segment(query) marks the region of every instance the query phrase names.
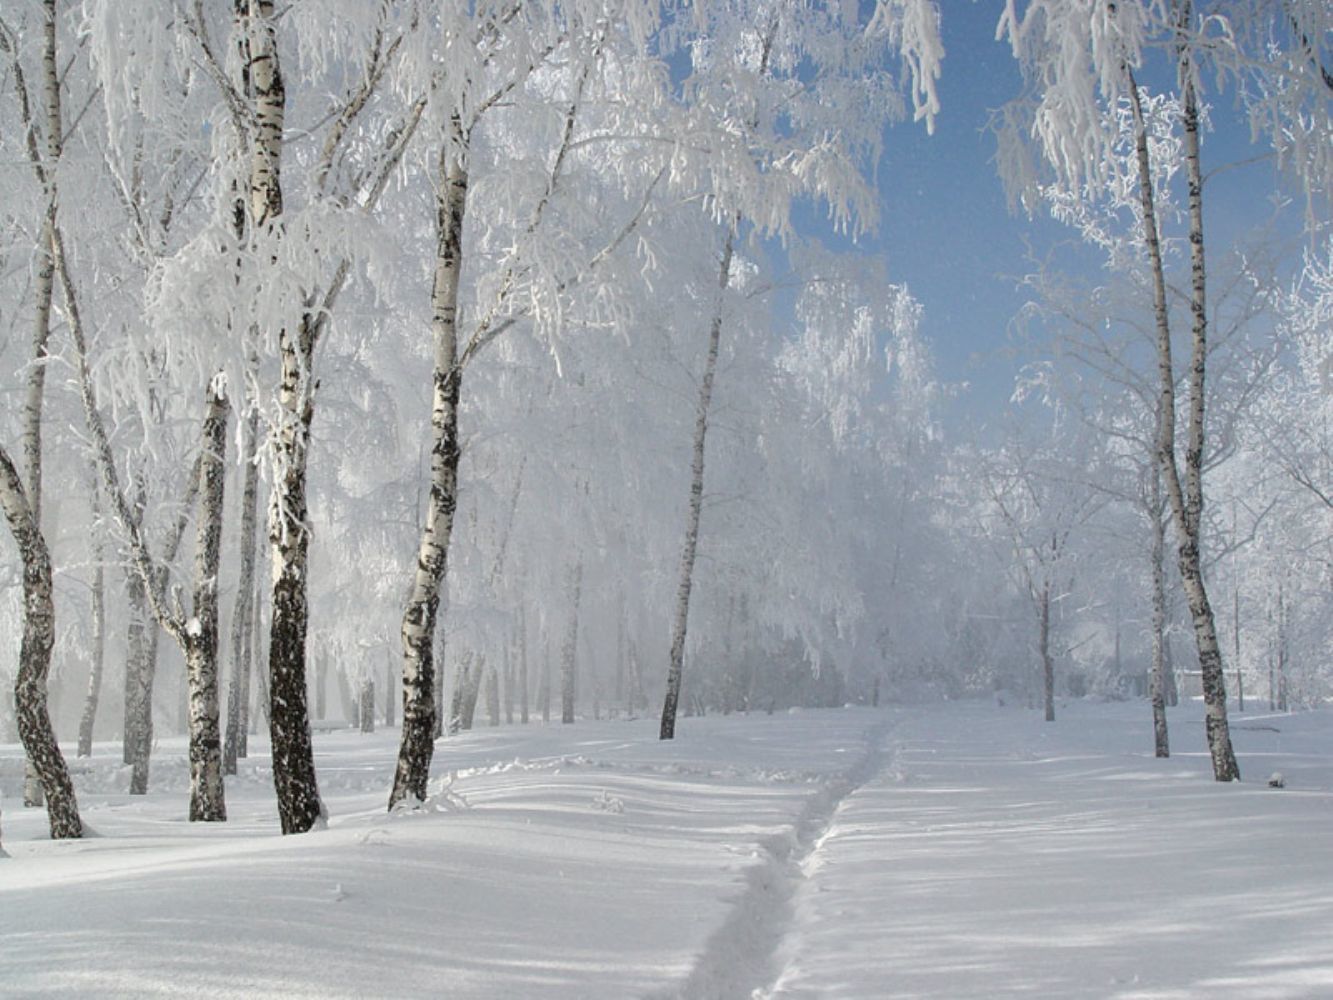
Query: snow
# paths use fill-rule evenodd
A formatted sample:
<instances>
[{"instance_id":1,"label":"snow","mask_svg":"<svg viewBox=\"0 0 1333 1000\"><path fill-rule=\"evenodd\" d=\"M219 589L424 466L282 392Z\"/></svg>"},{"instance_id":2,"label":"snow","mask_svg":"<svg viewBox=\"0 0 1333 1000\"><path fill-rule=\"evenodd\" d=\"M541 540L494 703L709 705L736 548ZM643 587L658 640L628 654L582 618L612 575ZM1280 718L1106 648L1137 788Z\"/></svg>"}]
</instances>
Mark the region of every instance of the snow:
<instances>
[{"instance_id":1,"label":"snow","mask_svg":"<svg viewBox=\"0 0 1333 1000\"><path fill-rule=\"evenodd\" d=\"M681 719L675 742L657 741L655 719L484 729L439 742L429 798L417 808L385 813L398 731L316 733L315 748L329 828L297 837L279 837L265 740L252 738L252 755L228 783L228 824L186 823L188 768L183 739L159 741L150 796L130 798L117 744L98 744L93 760L71 760L90 839L50 842L43 811L20 808L21 759L16 745L0 745L6 859L0 865L0 995L16 996L758 997L1308 997L1333 994L1333 856L1326 836L1333 813L1330 713L1235 716L1233 733L1249 782L1221 786L1210 780L1197 705L1173 713L1174 758L1152 759L1149 711L1143 704L1063 704L1053 725L1022 709L977 703ZM1279 769L1287 782L1281 791L1265 783Z\"/></svg>"}]
</instances>

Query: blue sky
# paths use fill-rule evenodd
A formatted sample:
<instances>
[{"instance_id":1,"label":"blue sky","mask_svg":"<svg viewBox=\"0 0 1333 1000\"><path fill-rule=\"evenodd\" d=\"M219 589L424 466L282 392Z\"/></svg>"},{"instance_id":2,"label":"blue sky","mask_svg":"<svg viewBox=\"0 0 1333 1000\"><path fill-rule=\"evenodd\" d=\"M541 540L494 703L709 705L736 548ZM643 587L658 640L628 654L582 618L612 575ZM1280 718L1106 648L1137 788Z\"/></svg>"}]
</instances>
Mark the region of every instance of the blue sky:
<instances>
[{"instance_id":1,"label":"blue sky","mask_svg":"<svg viewBox=\"0 0 1333 1000\"><path fill-rule=\"evenodd\" d=\"M1021 80L1007 44L994 41L1000 0L942 0L942 29L946 55L939 87L942 109L932 136L922 124L900 123L889 129L879 175L883 211L878 234L865 242L865 249L885 255L893 281L905 281L924 306L922 333L932 348L938 373L944 381L971 385L953 406L953 416L972 422L993 420L1010 395L1019 362L1009 349L1008 326L1026 299L1015 283L1025 270L1026 238L1041 248L1072 234L1047 219L1029 220L1011 214L993 162L996 141L986 128L990 110L1020 94ZM1261 164L1220 174L1206 187L1206 230L1210 247L1223 248L1240 232L1269 216L1268 193L1273 182L1271 165ZM1226 95L1212 112L1217 131L1204 139L1205 169L1255 155L1246 130Z\"/></svg>"}]
</instances>

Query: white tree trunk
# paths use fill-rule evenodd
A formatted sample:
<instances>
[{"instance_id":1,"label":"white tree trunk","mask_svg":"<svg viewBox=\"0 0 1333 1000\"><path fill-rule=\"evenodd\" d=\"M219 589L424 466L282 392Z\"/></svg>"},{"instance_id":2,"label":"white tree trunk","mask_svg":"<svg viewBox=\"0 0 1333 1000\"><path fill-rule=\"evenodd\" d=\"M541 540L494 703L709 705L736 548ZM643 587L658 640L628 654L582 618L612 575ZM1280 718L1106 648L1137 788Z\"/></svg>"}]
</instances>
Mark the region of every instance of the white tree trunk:
<instances>
[{"instance_id":1,"label":"white tree trunk","mask_svg":"<svg viewBox=\"0 0 1333 1000\"><path fill-rule=\"evenodd\" d=\"M24 620L15 697L19 733L27 758L38 774L46 798L50 831L53 839L82 837L82 828L73 786L53 731L47 709L47 680L55 634L55 614L49 553L17 471L6 452L0 446L0 502L20 553L23 569Z\"/></svg>"},{"instance_id":2,"label":"white tree trunk","mask_svg":"<svg viewBox=\"0 0 1333 1000\"><path fill-rule=\"evenodd\" d=\"M1136 82L1129 72L1129 91L1134 122L1145 242L1153 275L1159 375L1158 459L1177 530L1180 569L1194 625L1204 690L1207 737L1216 781L1238 780L1239 771L1230 742L1226 716L1225 683L1215 624L1204 584L1199 551L1199 530L1202 506L1203 399L1206 353L1206 328L1202 220L1202 182L1199 166L1197 105L1186 68L1184 103L1185 150L1189 188L1192 277L1193 351L1189 383L1191 405L1185 463L1185 482L1182 486L1175 453L1175 388L1165 280L1156 215L1147 137Z\"/></svg>"},{"instance_id":3,"label":"white tree trunk","mask_svg":"<svg viewBox=\"0 0 1333 1000\"><path fill-rule=\"evenodd\" d=\"M521 723L525 725L529 723L530 719L529 691L530 687L529 674L528 644L526 616L524 609L520 605L517 637L518 647L517 655L519 664L520 718Z\"/></svg>"},{"instance_id":4,"label":"white tree trunk","mask_svg":"<svg viewBox=\"0 0 1333 1000\"><path fill-rule=\"evenodd\" d=\"M106 621L105 606L105 555L101 522L100 490L95 472L90 478L92 556L94 572L91 597L92 603L92 660L84 709L80 721L77 757L91 757L96 717L100 699L104 665Z\"/></svg>"},{"instance_id":5,"label":"white tree trunk","mask_svg":"<svg viewBox=\"0 0 1333 1000\"><path fill-rule=\"evenodd\" d=\"M229 407L217 379L208 392L199 466L200 496L195 557L193 611L184 631L189 698L189 752L191 779L190 820L211 822L226 820L219 713L218 628L218 587L224 502L226 437Z\"/></svg>"},{"instance_id":6,"label":"white tree trunk","mask_svg":"<svg viewBox=\"0 0 1333 1000\"><path fill-rule=\"evenodd\" d=\"M1182 113L1189 197L1191 268L1192 347L1189 386L1190 407L1183 502L1177 508L1178 487L1172 495L1180 535L1179 560L1194 627L1204 696L1206 733L1215 776L1218 781L1238 780L1241 776L1230 740L1223 660L1215 622L1203 575L1200 547L1203 504L1202 475L1205 432L1204 417L1207 346L1206 275L1204 251L1201 165L1197 98L1192 77L1194 70L1188 48L1182 50ZM1191 5L1184 3L1182 17L1186 19Z\"/></svg>"},{"instance_id":7,"label":"white tree trunk","mask_svg":"<svg viewBox=\"0 0 1333 1000\"><path fill-rule=\"evenodd\" d=\"M1050 583L1047 579L1043 584L1039 598L1039 649L1043 673L1043 700L1045 721L1055 721L1054 695L1054 665L1050 645L1050 610L1051 604Z\"/></svg>"},{"instance_id":8,"label":"white tree trunk","mask_svg":"<svg viewBox=\"0 0 1333 1000\"><path fill-rule=\"evenodd\" d=\"M313 359L316 331L308 315L293 329L285 327L278 332L281 369L278 398L279 414L271 446L275 467L269 515L269 536L272 564L272 591L269 658L269 720L280 823L283 834L307 832L325 816L316 781L307 702L306 657L308 622L308 561L309 531L306 489L309 438L314 406ZM281 171L286 94L279 58L273 0L249 0L243 23L249 58L247 65L254 119L249 180L250 225L253 236L260 241L279 238L283 205Z\"/></svg>"},{"instance_id":9,"label":"white tree trunk","mask_svg":"<svg viewBox=\"0 0 1333 1000\"><path fill-rule=\"evenodd\" d=\"M659 739L673 739L679 702L690 597L701 515L706 437L714 380L718 361L725 294L729 284L736 228L734 222L725 238L719 270L718 295L710 325L708 345L696 412L688 512L679 570L677 600L673 621L665 700L660 724Z\"/></svg>"},{"instance_id":10,"label":"white tree trunk","mask_svg":"<svg viewBox=\"0 0 1333 1000\"><path fill-rule=\"evenodd\" d=\"M432 329L434 348L432 415L431 481L425 521L420 538L416 568L401 628L403 648L403 717L400 750L388 808L409 797L424 799L437 723L434 690L437 679L432 655L442 582L446 574L449 545L457 502L459 450L458 422L462 372L458 354L458 296L462 257L462 240L469 180L461 149L452 156L441 150L436 207L437 247L432 292Z\"/></svg>"},{"instance_id":11,"label":"white tree trunk","mask_svg":"<svg viewBox=\"0 0 1333 1000\"><path fill-rule=\"evenodd\" d=\"M258 441L258 413L253 411L246 422L242 440L244 475L239 546L240 564L236 598L233 611L231 635L232 669L227 702L227 728L224 749L224 773L236 774L238 759L246 756L247 707L249 703L254 621L253 606L256 601L256 546L258 539L258 486L259 470L254 452Z\"/></svg>"},{"instance_id":12,"label":"white tree trunk","mask_svg":"<svg viewBox=\"0 0 1333 1000\"><path fill-rule=\"evenodd\" d=\"M1153 482L1150 504L1152 539L1151 559L1152 601L1150 699L1153 719L1155 756L1161 758L1170 757L1169 738L1166 710L1166 669L1165 630L1166 619L1165 540L1166 527L1161 492L1160 470L1152 468Z\"/></svg>"}]
</instances>

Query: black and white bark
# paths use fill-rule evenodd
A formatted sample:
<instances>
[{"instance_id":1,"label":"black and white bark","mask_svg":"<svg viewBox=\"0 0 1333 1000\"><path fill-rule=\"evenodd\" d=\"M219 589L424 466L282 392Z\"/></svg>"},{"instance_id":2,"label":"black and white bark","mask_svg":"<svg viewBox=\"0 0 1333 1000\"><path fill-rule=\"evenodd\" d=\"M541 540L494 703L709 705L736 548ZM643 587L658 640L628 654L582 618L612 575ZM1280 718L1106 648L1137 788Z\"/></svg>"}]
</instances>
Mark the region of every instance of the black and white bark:
<instances>
[{"instance_id":1,"label":"black and white bark","mask_svg":"<svg viewBox=\"0 0 1333 1000\"><path fill-rule=\"evenodd\" d=\"M737 236L735 220L725 236L719 268L718 289L710 322L705 364L696 405L689 497L684 538L679 566L676 604L673 619L665 697L658 736L664 740L674 738L676 718L680 697L689 608L702 507L706 441L710 409L719 355L726 292L729 286L734 243Z\"/></svg>"},{"instance_id":2,"label":"black and white bark","mask_svg":"<svg viewBox=\"0 0 1333 1000\"><path fill-rule=\"evenodd\" d=\"M1188 381L1189 413L1183 477L1177 460L1175 433L1176 414L1175 379L1165 277L1156 212L1147 135L1138 89L1132 71L1127 71L1129 96L1134 125L1144 237L1153 279L1160 402L1158 410L1158 459L1178 538L1178 562L1194 628L1204 694L1206 735L1216 781L1232 781L1241 777L1229 736L1222 656L1212 609L1204 582L1200 552L1200 531L1203 507L1202 480L1204 437L1204 398L1207 352L1206 278L1202 218L1202 184L1197 97L1193 80L1194 69L1187 45L1181 48L1182 122L1188 191L1191 276L1192 350ZM1182 24L1189 19L1190 4L1182 6Z\"/></svg>"},{"instance_id":3,"label":"black and white bark","mask_svg":"<svg viewBox=\"0 0 1333 1000\"><path fill-rule=\"evenodd\" d=\"M146 602L156 622L173 637L186 656L188 677L194 684L212 685L212 698L202 692L197 704L201 712L212 709L211 725L200 716L200 727L190 729L191 818L210 821L224 819L217 716L216 601L217 551L206 553L212 533L221 534L222 469L217 463L225 447L227 407L221 383L215 379L208 387L200 453L194 465L190 494L207 493L198 516L199 542L195 568L195 612L188 620L180 607L167 608L165 596L166 567L154 561L143 536L139 516L133 511L121 487L113 450L97 403L78 298L59 226L53 229L52 246L56 269L64 296L64 309L76 350L79 389L97 463L111 508L129 543L132 571L138 575ZM140 743L135 752L145 754L151 738L151 722L134 736ZM151 695L144 695L141 711L151 713ZM177 526L184 532L184 512ZM146 765L141 786L146 791Z\"/></svg>"},{"instance_id":4,"label":"black and white bark","mask_svg":"<svg viewBox=\"0 0 1333 1000\"><path fill-rule=\"evenodd\" d=\"M42 443L45 376L48 363L55 270L52 242L57 210L56 176L63 145L60 78L57 57L57 19L56 0L42 0L41 90L43 103L40 112L33 107L19 53L19 37L0 23L0 46L10 57L10 68L18 100L20 122L26 138L27 157L44 197L44 217L33 261L34 293L31 358L24 395L22 448L27 502L40 531L42 520ZM35 807L42 805L42 782L33 762L27 762L24 787L24 805Z\"/></svg>"},{"instance_id":5,"label":"black and white bark","mask_svg":"<svg viewBox=\"0 0 1333 1000\"><path fill-rule=\"evenodd\" d=\"M313 360L319 326L310 316L277 331L281 367L276 424L270 432L270 451L274 468L269 511L269 540L272 564L272 588L269 657L269 713L274 779L281 828L284 835L309 831L326 813L318 793L307 702L306 653L309 615L307 574L310 532L306 491L309 437L314 414ZM273 0L250 0L242 18L248 57L246 74L250 88L252 125L249 183L249 221L253 237L260 241L280 239L283 196L281 177L286 91L280 64Z\"/></svg>"},{"instance_id":6,"label":"black and white bark","mask_svg":"<svg viewBox=\"0 0 1333 1000\"><path fill-rule=\"evenodd\" d=\"M1167 612L1166 583L1166 527L1161 485L1160 471L1155 465L1150 471L1152 485L1149 509L1152 536L1151 553L1151 579L1152 599L1151 622L1151 667L1149 690L1153 721L1155 757L1160 758L1170 757L1169 735L1166 710L1167 680L1166 618Z\"/></svg>"},{"instance_id":7,"label":"black and white bark","mask_svg":"<svg viewBox=\"0 0 1333 1000\"><path fill-rule=\"evenodd\" d=\"M436 201L436 255L431 297L433 337L431 482L415 570L401 628L403 648L402 732L398 760L388 805L390 809L407 798L424 800L437 725L435 697L436 673L433 654L441 587L447 569L448 549L456 509L460 452L458 417L462 372L459 356L458 321L463 232L469 181L463 143L452 153L441 150ZM455 123L456 137L463 138Z\"/></svg>"},{"instance_id":8,"label":"black and white bark","mask_svg":"<svg viewBox=\"0 0 1333 1000\"><path fill-rule=\"evenodd\" d=\"M219 710L218 627L218 577L220 564L225 476L225 454L229 408L222 386L223 377L217 376L208 390L199 464L199 500L194 577L193 612L183 631L189 694L189 752L191 779L190 821L221 821L226 819Z\"/></svg>"},{"instance_id":9,"label":"black and white bark","mask_svg":"<svg viewBox=\"0 0 1333 1000\"><path fill-rule=\"evenodd\" d=\"M50 832L53 839L81 837L83 832L72 782L52 728L47 707L47 681L55 635L55 610L53 598L51 564L48 549L20 477L7 452L0 445L0 503L19 551L23 569L24 614L19 666L15 687L15 702L19 735L27 758L38 775L46 799Z\"/></svg>"}]
</instances>

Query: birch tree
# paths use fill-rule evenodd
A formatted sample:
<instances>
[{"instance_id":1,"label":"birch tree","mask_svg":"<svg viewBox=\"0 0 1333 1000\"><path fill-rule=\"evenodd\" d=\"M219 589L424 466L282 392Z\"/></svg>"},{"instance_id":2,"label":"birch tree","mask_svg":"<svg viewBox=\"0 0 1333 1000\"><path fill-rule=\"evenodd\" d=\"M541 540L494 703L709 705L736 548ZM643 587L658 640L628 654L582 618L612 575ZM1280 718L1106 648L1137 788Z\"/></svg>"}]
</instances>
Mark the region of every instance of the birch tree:
<instances>
[{"instance_id":1,"label":"birch tree","mask_svg":"<svg viewBox=\"0 0 1333 1000\"><path fill-rule=\"evenodd\" d=\"M52 729L47 709L47 680L55 637L55 619L49 552L18 472L5 449L0 445L0 501L23 564L24 624L15 694L19 734L28 760L38 774L46 800L51 836L56 839L81 837L83 832L72 782Z\"/></svg>"},{"instance_id":2,"label":"birch tree","mask_svg":"<svg viewBox=\"0 0 1333 1000\"><path fill-rule=\"evenodd\" d=\"M403 617L403 736L389 806L413 798L423 800L433 748L436 675L432 647L458 497L459 413L463 375L480 351L534 312L554 318L561 314L560 299L630 236L645 207L620 224L605 243L586 253L576 249L570 270L553 270L554 258L535 253L554 202L564 191L581 114L593 88L607 86L600 78L604 48L616 43L607 14L618 11L632 36L641 29L644 8L637 4L611 5L610 13L596 5L533 5L522 10L485 5L456 29L466 66L438 110L444 135L437 158L435 261L431 293L433 345L430 490L410 596ZM471 205L473 143L490 114L508 100L520 106L535 99L555 127L550 146L533 157L543 168L526 217L507 218L502 229L513 241L492 277L477 290L476 319L460 321L460 289L465 257L465 225ZM542 68L556 52L565 64Z\"/></svg>"},{"instance_id":3,"label":"birch tree","mask_svg":"<svg viewBox=\"0 0 1333 1000\"><path fill-rule=\"evenodd\" d=\"M52 241L57 202L56 180L65 137L62 110L60 72L57 53L58 11L56 0L43 0L41 7L41 42L37 84L40 89L40 100L31 94L20 55L20 30L0 19L0 51L7 55L29 162L42 196L44 212L34 258L35 285L33 289L32 348L23 409L23 451L28 501L40 531L42 516L42 445L46 371L50 355L51 312L54 284ZM35 781L35 765L30 763L25 788L25 805L40 805L40 784Z\"/></svg>"},{"instance_id":4,"label":"birch tree","mask_svg":"<svg viewBox=\"0 0 1333 1000\"><path fill-rule=\"evenodd\" d=\"M865 22L856 11L808 8L797 4L744 2L714 5L707 14L708 48L697 50L686 92L696 95L696 111L728 124L729 137L715 136L720 151L704 175L713 183L703 190L721 229L717 284L708 319L708 333L695 413L688 505L671 630L666 689L659 733L662 739L673 739L681 688L686 637L701 518L708 423L734 257L743 222L768 235L788 234L790 203L797 194L826 202L835 225L854 228L873 224L873 209L864 171L878 159L883 125L902 112L902 96L888 66L899 59L916 118L932 122L938 106L934 85L942 55L934 4L923 2L878 3ZM839 128L821 131L820 108L837 109ZM859 93L846 87L856 77L863 83Z\"/></svg>"},{"instance_id":5,"label":"birch tree","mask_svg":"<svg viewBox=\"0 0 1333 1000\"><path fill-rule=\"evenodd\" d=\"M1188 0L1183 0L1154 22L1158 10L1138 3L1104 4L1096 0L1076 5L1029 4L1021 18L1011 0L1000 23L999 34L1008 37L1029 81L1039 90L1029 105L1009 109L1029 123L1039 151L1061 182L1076 194L1094 200L1101 198L1115 139L1105 125L1104 104L1127 98L1133 116L1143 244L1152 279L1160 399L1157 447L1162 479L1176 526L1180 571L1191 612L1204 689L1206 731L1215 779L1223 782L1240 778L1230 739L1221 646L1203 574L1199 539L1203 508L1202 474L1205 439L1204 413L1208 344L1207 278L1204 251L1199 105L1193 10ZM1191 355L1188 369L1187 434L1182 457L1176 445L1176 382L1167 291L1146 122L1135 74L1150 39L1163 45L1176 65L1181 107L1182 165L1188 188L1187 210L1191 269ZM1018 121L1012 121L1011 142L1002 148L1001 165L1021 187L1026 178L1017 152Z\"/></svg>"}]
</instances>

